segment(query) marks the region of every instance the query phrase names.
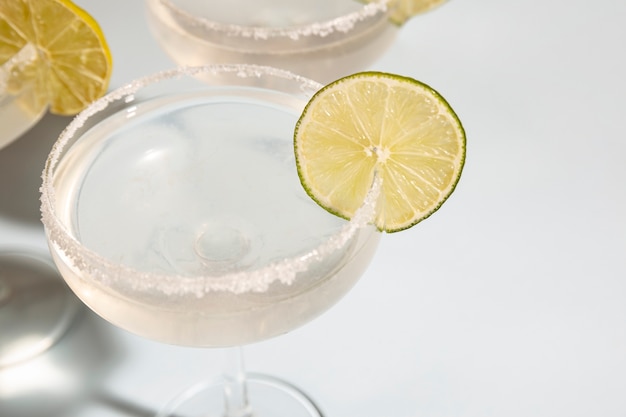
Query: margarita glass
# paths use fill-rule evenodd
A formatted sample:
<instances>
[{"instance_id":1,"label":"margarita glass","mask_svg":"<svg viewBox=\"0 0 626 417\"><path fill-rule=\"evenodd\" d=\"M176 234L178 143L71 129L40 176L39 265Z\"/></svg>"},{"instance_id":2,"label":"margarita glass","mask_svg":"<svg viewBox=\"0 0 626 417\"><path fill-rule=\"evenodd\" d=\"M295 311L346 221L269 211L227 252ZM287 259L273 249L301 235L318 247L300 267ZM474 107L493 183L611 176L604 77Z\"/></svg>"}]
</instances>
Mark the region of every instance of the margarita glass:
<instances>
[{"instance_id":1,"label":"margarita glass","mask_svg":"<svg viewBox=\"0 0 626 417\"><path fill-rule=\"evenodd\" d=\"M390 20L393 7L390 0L372 0L368 2L353 0L239 0L217 1L177 0L146 0L147 14L150 27L158 42L174 61L181 65L198 65L210 63L250 63L280 67L325 83L366 68L378 58L395 39L399 26Z\"/></svg>"},{"instance_id":2,"label":"margarita glass","mask_svg":"<svg viewBox=\"0 0 626 417\"><path fill-rule=\"evenodd\" d=\"M16 248L0 248L0 368L13 365L26 360L45 351L55 343L69 327L78 309L78 302L68 289L49 258L30 249ZM41 101L36 91L38 78L32 75L39 69L36 62L37 50L32 44L27 44L0 66L0 152L39 121L48 109L47 103ZM20 83L16 83L13 79L21 79Z\"/></svg>"},{"instance_id":3,"label":"margarita glass","mask_svg":"<svg viewBox=\"0 0 626 417\"><path fill-rule=\"evenodd\" d=\"M16 54L0 66L0 149L8 145L24 133L40 120L47 110L47 105L37 98L36 89L37 77L14 77L19 79L29 81L17 85L10 82L10 75L12 74L36 71L35 61L37 52L33 44L28 44Z\"/></svg>"},{"instance_id":4,"label":"margarita glass","mask_svg":"<svg viewBox=\"0 0 626 417\"><path fill-rule=\"evenodd\" d=\"M90 308L115 325L151 340L192 347L236 347L280 335L308 322L335 304L357 282L375 252L381 234L370 224L379 186L375 181L366 201L350 222L326 212L309 198L299 182L293 149L293 128L309 98L322 85L283 70L253 65L212 65L167 71L132 82L92 104L68 126L51 151L42 176L42 216L52 256L67 283ZM189 391L173 403L172 415L247 415L320 415L317 407L295 388L267 376L245 377L238 364L224 381L206 383Z\"/></svg>"}]
</instances>

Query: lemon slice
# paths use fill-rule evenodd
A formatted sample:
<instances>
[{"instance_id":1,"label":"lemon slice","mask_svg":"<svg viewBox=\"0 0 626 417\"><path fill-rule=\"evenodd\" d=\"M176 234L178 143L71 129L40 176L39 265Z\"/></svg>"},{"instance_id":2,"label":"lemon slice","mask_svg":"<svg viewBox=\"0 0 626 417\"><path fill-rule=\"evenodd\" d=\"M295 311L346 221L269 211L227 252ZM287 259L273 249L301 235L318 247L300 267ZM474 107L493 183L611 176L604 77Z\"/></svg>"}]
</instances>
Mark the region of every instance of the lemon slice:
<instances>
[{"instance_id":1,"label":"lemon slice","mask_svg":"<svg viewBox=\"0 0 626 417\"><path fill-rule=\"evenodd\" d=\"M86 12L68 0L0 0L0 63L3 67L3 88L8 94L17 95L27 88L33 92L22 99L22 104L31 107L35 111L43 105L49 105L52 113L63 115L72 115L77 113L106 92L112 71L112 58L104 36L97 22ZM27 58L13 62L22 55Z\"/></svg>"},{"instance_id":2,"label":"lemon slice","mask_svg":"<svg viewBox=\"0 0 626 417\"><path fill-rule=\"evenodd\" d=\"M456 114L442 96L430 87L414 79L392 74L376 72L364 72L345 77L322 88L310 99L296 125L294 136L294 145L298 174L305 191L320 205L332 213L349 219L363 203L376 175L382 179L382 187L373 221L379 229L388 232L395 232L409 228L434 213L452 193L460 177L465 159L465 132Z\"/></svg>"}]
</instances>

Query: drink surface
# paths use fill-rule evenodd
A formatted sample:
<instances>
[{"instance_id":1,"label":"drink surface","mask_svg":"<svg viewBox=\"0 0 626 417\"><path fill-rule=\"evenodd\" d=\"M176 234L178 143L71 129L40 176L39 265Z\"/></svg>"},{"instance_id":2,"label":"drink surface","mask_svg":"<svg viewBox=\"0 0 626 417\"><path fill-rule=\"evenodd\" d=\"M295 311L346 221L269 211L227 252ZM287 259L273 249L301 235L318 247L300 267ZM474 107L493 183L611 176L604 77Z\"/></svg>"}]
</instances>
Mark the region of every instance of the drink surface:
<instances>
[{"instance_id":1,"label":"drink surface","mask_svg":"<svg viewBox=\"0 0 626 417\"><path fill-rule=\"evenodd\" d=\"M252 63L283 68L323 83L327 83L346 75L368 68L389 46L395 38L398 28L388 20L388 14L384 7L369 13L364 13L364 4L355 0L237 0L230 2L201 2L186 0L146 0L148 21L155 37L167 54L179 65L202 65L208 62L223 63Z\"/></svg>"},{"instance_id":2,"label":"drink surface","mask_svg":"<svg viewBox=\"0 0 626 417\"><path fill-rule=\"evenodd\" d=\"M332 19L362 9L363 4L355 0L257 0L253 1L247 0L234 0L227 2L211 2L192 0L169 0L175 7L187 11L195 16L200 16L218 22L248 26L284 27L309 24Z\"/></svg>"},{"instance_id":3,"label":"drink surface","mask_svg":"<svg viewBox=\"0 0 626 417\"><path fill-rule=\"evenodd\" d=\"M305 253L339 230L345 222L317 206L304 192L296 175L292 140L293 128L303 104L269 92L261 101L229 96L172 98L141 104L131 111L114 115L83 135L62 160L54 178L58 215L81 244L114 263L137 270L110 285L93 278L89 272L70 265L53 244L53 253L67 282L86 304L116 325L146 337L170 343L197 346L215 346L247 343L280 334L304 323L328 308L352 286L368 263L378 239L375 232L361 233L349 244L303 273L291 286L273 282L269 288L238 294L228 291L211 291L200 297L193 294L165 294L156 289L138 290L133 283L143 273L187 277L222 275L229 272L252 271L271 262Z\"/></svg>"}]
</instances>

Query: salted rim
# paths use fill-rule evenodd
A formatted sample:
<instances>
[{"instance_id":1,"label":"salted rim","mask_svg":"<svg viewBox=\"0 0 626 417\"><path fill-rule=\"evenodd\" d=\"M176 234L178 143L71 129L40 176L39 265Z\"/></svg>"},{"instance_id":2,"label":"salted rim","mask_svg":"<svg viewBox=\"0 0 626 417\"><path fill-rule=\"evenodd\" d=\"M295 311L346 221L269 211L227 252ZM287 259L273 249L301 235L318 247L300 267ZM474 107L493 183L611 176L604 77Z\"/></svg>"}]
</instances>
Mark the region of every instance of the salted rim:
<instances>
[{"instance_id":1,"label":"salted rim","mask_svg":"<svg viewBox=\"0 0 626 417\"><path fill-rule=\"evenodd\" d=\"M40 188L41 217L48 238L75 268L85 271L94 279L107 286L123 280L135 291L156 291L169 295L193 295L201 297L212 291L228 291L236 294L248 292L262 292L267 290L270 284L277 281L289 285L295 281L297 273L307 270L312 263L341 248L362 228L368 225L374 217L376 202L381 189L381 180L376 178L363 204L350 221L346 222L339 231L311 250L301 255L282 259L252 270L228 273L220 275L194 275L166 274L146 272L112 262L82 245L69 231L56 215L56 198L53 182L55 170L64 149L77 130L93 115L107 108L109 104L135 94L139 89L163 80L205 74L233 73L242 78L268 76L291 80L300 84L300 90L309 97L323 85L287 71L265 66L226 64L194 67L184 67L163 71L137 79L113 91L94 102L75 117L59 136L46 160L42 175L42 184ZM131 275L132 279L124 278Z\"/></svg>"},{"instance_id":2,"label":"salted rim","mask_svg":"<svg viewBox=\"0 0 626 417\"><path fill-rule=\"evenodd\" d=\"M155 0L172 13L179 19L196 27L201 27L208 30L225 33L229 36L238 36L256 39L265 39L281 37L287 37L295 40L301 37L317 36L324 37L336 32L346 33L353 29L357 23L379 14L388 12L391 0L377 0L364 4L360 10L331 19L300 25L281 27L250 26L217 22L196 16L176 6L170 0Z\"/></svg>"}]
</instances>

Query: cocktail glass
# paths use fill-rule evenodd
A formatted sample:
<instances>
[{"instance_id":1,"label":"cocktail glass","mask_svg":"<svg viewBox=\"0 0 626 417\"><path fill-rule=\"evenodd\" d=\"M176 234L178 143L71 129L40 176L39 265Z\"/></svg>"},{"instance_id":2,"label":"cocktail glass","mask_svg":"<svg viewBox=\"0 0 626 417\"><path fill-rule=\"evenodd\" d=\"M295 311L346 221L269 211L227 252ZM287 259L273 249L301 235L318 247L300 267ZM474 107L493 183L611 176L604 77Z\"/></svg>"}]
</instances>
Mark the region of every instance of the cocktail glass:
<instances>
[{"instance_id":1,"label":"cocktail glass","mask_svg":"<svg viewBox=\"0 0 626 417\"><path fill-rule=\"evenodd\" d=\"M61 278L49 257L30 249L8 247L0 249L0 368L13 365L26 360L45 351L61 338L72 322L79 305ZM0 66L0 151L19 137L39 121L46 111L48 106L36 93L39 80L36 49L32 44L28 44Z\"/></svg>"},{"instance_id":2,"label":"cocktail glass","mask_svg":"<svg viewBox=\"0 0 626 417\"><path fill-rule=\"evenodd\" d=\"M36 83L40 81L38 77L34 75L38 68L36 64L37 56L37 49L31 44L27 44L16 54L0 66L0 149L8 145L24 133L40 120L47 110L47 103L41 101L36 92ZM11 79L19 79L20 83L14 83ZM15 76L18 74L30 74L30 76Z\"/></svg>"},{"instance_id":3,"label":"cocktail glass","mask_svg":"<svg viewBox=\"0 0 626 417\"><path fill-rule=\"evenodd\" d=\"M391 0L242 0L216 1L179 0L146 0L147 14L150 27L159 44L178 65L199 65L211 63L250 63L283 68L324 83L367 68L386 51L395 38L400 26L389 20L394 6Z\"/></svg>"},{"instance_id":4,"label":"cocktail glass","mask_svg":"<svg viewBox=\"0 0 626 417\"><path fill-rule=\"evenodd\" d=\"M42 216L52 256L63 277L83 302L108 321L133 333L159 342L196 347L233 347L235 359L240 346L273 337L305 324L335 304L357 282L375 252L380 234L371 223L378 187L375 182L364 204L350 222L324 211L309 198L298 180L293 149L293 128L310 96L322 85L284 70L252 65L212 65L167 71L132 82L95 102L72 122L54 145L44 168L41 200ZM319 409L295 387L268 376L246 375L237 359L225 378L203 383L183 393L163 415L192 416L219 415L228 416L268 415L319 416Z\"/></svg>"}]
</instances>

